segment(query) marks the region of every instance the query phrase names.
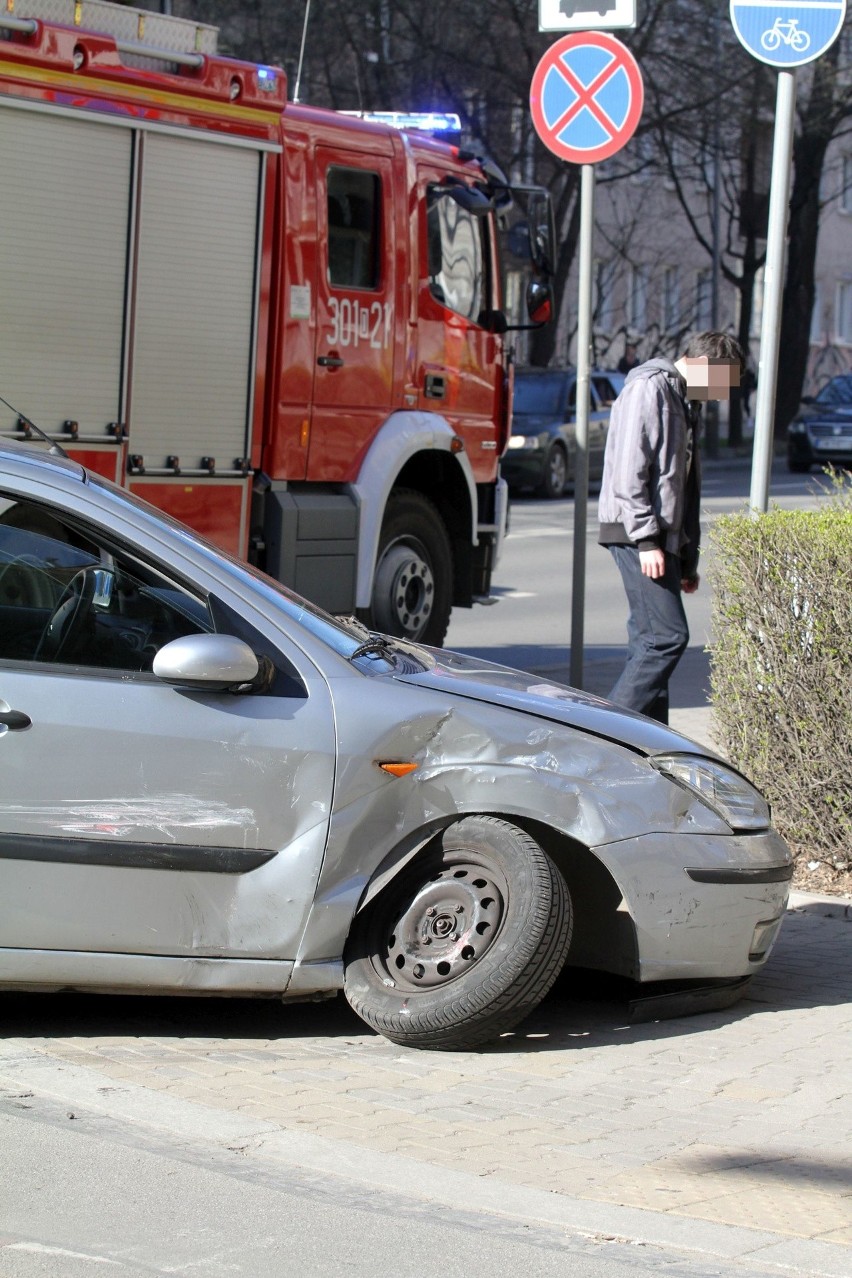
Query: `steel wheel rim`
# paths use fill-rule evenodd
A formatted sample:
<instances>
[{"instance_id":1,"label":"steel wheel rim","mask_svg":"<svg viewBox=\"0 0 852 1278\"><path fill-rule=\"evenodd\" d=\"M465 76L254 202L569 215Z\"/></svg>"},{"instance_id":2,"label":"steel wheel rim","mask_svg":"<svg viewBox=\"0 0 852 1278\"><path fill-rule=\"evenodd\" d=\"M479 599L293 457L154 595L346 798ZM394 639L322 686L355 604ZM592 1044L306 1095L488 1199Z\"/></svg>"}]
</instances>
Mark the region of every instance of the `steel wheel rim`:
<instances>
[{"instance_id":1,"label":"steel wheel rim","mask_svg":"<svg viewBox=\"0 0 852 1278\"><path fill-rule=\"evenodd\" d=\"M567 464L564 453L559 448L555 448L551 455L549 469L549 475L551 486L554 491L560 491L564 488L567 481Z\"/></svg>"},{"instance_id":2,"label":"steel wheel rim","mask_svg":"<svg viewBox=\"0 0 852 1278\"><path fill-rule=\"evenodd\" d=\"M388 629L415 638L424 633L430 618L435 595L435 582L431 565L420 545L415 542L397 542L387 548L383 556L376 579L376 589L379 597L382 616L379 620L389 622Z\"/></svg>"},{"instance_id":3,"label":"steel wheel rim","mask_svg":"<svg viewBox=\"0 0 852 1278\"><path fill-rule=\"evenodd\" d=\"M407 992L437 990L461 977L486 955L500 935L508 903L508 883L499 871L469 853L450 863L436 866L434 875L417 889L413 896L404 887L393 901L373 947L373 964L385 984Z\"/></svg>"}]
</instances>

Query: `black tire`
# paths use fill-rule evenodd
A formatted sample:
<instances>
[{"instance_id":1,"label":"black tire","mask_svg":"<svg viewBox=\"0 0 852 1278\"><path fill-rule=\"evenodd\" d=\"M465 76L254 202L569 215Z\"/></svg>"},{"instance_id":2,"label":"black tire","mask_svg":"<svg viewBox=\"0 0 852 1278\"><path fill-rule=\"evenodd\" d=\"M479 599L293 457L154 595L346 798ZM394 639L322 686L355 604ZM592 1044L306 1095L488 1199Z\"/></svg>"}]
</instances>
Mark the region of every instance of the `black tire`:
<instances>
[{"instance_id":1,"label":"black tire","mask_svg":"<svg viewBox=\"0 0 852 1278\"><path fill-rule=\"evenodd\" d=\"M478 1046L515 1026L538 1005L557 977L569 949L572 929L571 901L565 881L549 857L528 834L500 818L466 817L447 828L355 918L344 958L344 993L353 1010L369 1025L391 1041L407 1046L432 1050L460 1050Z\"/></svg>"},{"instance_id":2,"label":"black tire","mask_svg":"<svg viewBox=\"0 0 852 1278\"><path fill-rule=\"evenodd\" d=\"M549 499L558 499L563 495L569 478L567 455L562 445L554 442L548 451L545 461L544 472L540 487L540 492Z\"/></svg>"},{"instance_id":3,"label":"black tire","mask_svg":"<svg viewBox=\"0 0 852 1278\"><path fill-rule=\"evenodd\" d=\"M803 474L810 473L812 465L813 464L809 462L793 460L788 458L787 465L788 471L792 473Z\"/></svg>"},{"instance_id":4,"label":"black tire","mask_svg":"<svg viewBox=\"0 0 852 1278\"><path fill-rule=\"evenodd\" d=\"M390 495L382 525L373 584L371 607L363 619L372 629L386 634L436 646L442 644L448 628L453 596L453 556L449 536L438 509L428 498L413 490L400 489Z\"/></svg>"}]
</instances>

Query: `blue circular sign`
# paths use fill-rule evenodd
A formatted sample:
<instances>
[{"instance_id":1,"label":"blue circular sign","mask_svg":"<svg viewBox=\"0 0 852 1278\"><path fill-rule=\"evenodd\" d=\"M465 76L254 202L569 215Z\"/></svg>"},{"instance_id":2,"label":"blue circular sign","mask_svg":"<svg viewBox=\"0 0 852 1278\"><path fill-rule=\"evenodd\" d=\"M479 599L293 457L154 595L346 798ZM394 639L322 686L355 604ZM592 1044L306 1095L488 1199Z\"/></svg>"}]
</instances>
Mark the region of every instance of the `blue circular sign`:
<instances>
[{"instance_id":1,"label":"blue circular sign","mask_svg":"<svg viewBox=\"0 0 852 1278\"><path fill-rule=\"evenodd\" d=\"M738 39L753 56L770 65L781 68L795 67L814 60L822 55L836 39L844 23L847 0L731 0L730 7L731 20Z\"/></svg>"}]
</instances>

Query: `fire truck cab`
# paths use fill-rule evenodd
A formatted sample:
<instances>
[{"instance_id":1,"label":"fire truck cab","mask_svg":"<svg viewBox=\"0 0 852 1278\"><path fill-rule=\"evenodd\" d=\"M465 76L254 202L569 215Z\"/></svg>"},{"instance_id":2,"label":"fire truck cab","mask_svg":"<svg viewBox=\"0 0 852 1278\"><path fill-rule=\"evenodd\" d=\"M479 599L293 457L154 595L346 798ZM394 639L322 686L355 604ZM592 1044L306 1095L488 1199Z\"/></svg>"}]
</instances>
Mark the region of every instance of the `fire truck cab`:
<instances>
[{"instance_id":1,"label":"fire truck cab","mask_svg":"<svg viewBox=\"0 0 852 1278\"><path fill-rule=\"evenodd\" d=\"M84 463L129 488L334 613L356 612L376 630L440 644L452 609L485 596L505 525L506 499L496 466L509 437L511 378L496 221L511 199L502 174L456 149L381 123L288 103L283 71L218 56L213 28L94 0L15 0L14 13L0 14L0 336L3 394L17 409L0 409L0 433L25 438L32 420ZM546 261L530 235L530 262L540 276ZM530 293L543 315L549 306L541 282Z\"/></svg>"}]
</instances>

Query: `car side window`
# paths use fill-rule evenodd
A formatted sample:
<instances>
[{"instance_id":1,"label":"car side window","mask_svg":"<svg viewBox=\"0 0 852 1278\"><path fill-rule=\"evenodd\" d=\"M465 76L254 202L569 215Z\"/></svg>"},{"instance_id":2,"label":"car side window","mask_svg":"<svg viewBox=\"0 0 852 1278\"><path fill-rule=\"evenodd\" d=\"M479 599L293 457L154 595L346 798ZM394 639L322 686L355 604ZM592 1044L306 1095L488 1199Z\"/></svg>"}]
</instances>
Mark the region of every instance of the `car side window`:
<instances>
[{"instance_id":1,"label":"car side window","mask_svg":"<svg viewBox=\"0 0 852 1278\"><path fill-rule=\"evenodd\" d=\"M593 383L603 408L610 407L617 397L618 392L610 380L610 379L596 374L593 378Z\"/></svg>"},{"instance_id":2,"label":"car side window","mask_svg":"<svg viewBox=\"0 0 852 1278\"><path fill-rule=\"evenodd\" d=\"M429 284L431 294L441 305L475 323L479 323L479 318L487 303L488 292L486 227L483 219L477 218L450 199L442 189L433 187L429 190L427 198L427 231Z\"/></svg>"},{"instance_id":3,"label":"car side window","mask_svg":"<svg viewBox=\"0 0 852 1278\"><path fill-rule=\"evenodd\" d=\"M214 630L207 603L161 572L91 534L37 506L5 499L0 493L0 660L30 661L134 672L150 671L155 654L167 641L186 635Z\"/></svg>"},{"instance_id":4,"label":"car side window","mask_svg":"<svg viewBox=\"0 0 852 1278\"><path fill-rule=\"evenodd\" d=\"M381 252L380 236L381 198L381 182L378 174L359 170L331 167L328 172L327 202L328 214L328 279L333 287L375 290L379 287Z\"/></svg>"}]
</instances>

